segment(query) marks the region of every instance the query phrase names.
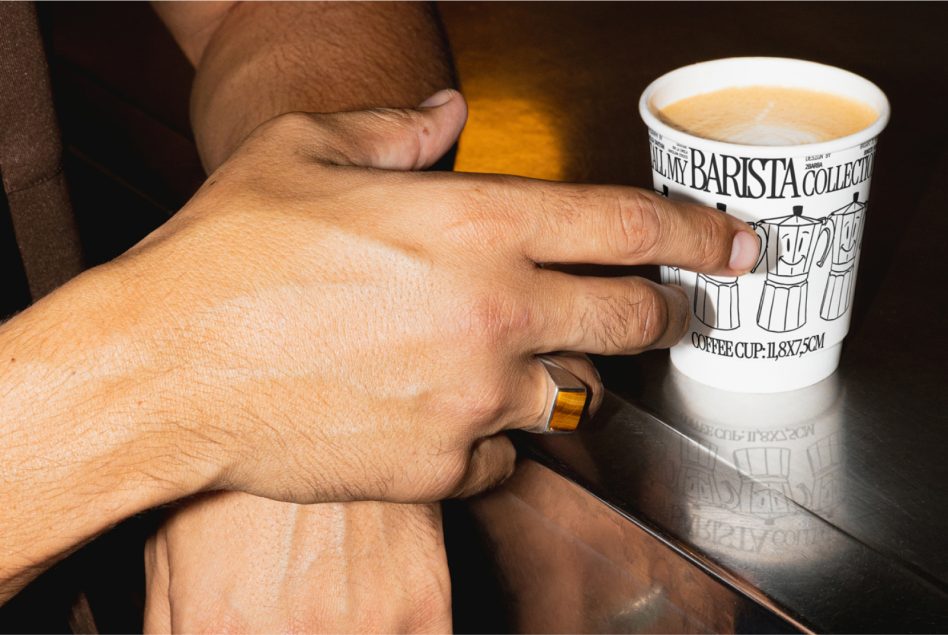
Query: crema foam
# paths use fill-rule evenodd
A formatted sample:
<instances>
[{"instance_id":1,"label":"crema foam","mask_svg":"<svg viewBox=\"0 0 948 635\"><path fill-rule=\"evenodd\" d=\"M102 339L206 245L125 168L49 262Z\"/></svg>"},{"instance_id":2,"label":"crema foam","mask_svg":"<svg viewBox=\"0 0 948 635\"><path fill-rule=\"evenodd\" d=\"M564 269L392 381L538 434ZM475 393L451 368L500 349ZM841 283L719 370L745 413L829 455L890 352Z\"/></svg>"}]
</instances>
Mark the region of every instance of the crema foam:
<instances>
[{"instance_id":1,"label":"crema foam","mask_svg":"<svg viewBox=\"0 0 948 635\"><path fill-rule=\"evenodd\" d=\"M656 114L663 122L686 133L708 139L739 144L765 146L799 145L823 142L853 134L871 125L879 116L875 109L862 102L825 92L796 88L765 86L727 88L682 99L660 109Z\"/></svg>"}]
</instances>

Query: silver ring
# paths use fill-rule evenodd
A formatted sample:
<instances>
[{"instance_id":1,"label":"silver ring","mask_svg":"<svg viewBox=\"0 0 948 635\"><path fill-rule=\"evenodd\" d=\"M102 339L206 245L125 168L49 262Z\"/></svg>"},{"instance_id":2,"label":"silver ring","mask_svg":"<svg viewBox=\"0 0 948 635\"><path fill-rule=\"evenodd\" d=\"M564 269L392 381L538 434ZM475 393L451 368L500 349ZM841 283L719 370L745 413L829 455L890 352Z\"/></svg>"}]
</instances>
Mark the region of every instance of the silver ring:
<instances>
[{"instance_id":1,"label":"silver ring","mask_svg":"<svg viewBox=\"0 0 948 635\"><path fill-rule=\"evenodd\" d=\"M546 357L541 356L537 359L543 364L548 376L550 399L543 422L527 431L542 434L572 432L578 427L586 407L589 396L589 391L585 384L570 372Z\"/></svg>"}]
</instances>

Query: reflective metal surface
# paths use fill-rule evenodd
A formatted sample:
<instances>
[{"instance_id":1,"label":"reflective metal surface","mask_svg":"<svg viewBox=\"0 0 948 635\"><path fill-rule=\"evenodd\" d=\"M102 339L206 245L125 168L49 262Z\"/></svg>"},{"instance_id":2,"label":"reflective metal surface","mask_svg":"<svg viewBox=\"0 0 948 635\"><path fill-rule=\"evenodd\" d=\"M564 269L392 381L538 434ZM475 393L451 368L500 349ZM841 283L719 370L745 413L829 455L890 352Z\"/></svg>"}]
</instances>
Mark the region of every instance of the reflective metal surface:
<instances>
[{"instance_id":1,"label":"reflective metal surface","mask_svg":"<svg viewBox=\"0 0 948 635\"><path fill-rule=\"evenodd\" d=\"M720 580L781 619L804 630L846 632L942 632L948 630L948 416L944 302L930 291L930 279L948 279L948 261L926 258L926 277L918 276L919 248L948 233L944 206L925 206L906 228L906 241L894 246L868 222L866 253L895 251L885 275L857 289L855 317L838 373L809 388L783 394L745 395L716 390L693 382L673 369L662 351L633 358L597 360L607 386L613 390L598 417L572 436L522 439L523 450L584 487L590 500L597 497L614 507L625 522L646 529L680 559ZM522 551L527 562L563 559L545 541L564 530L578 541L582 535L598 553L619 554L630 537L595 529L606 521L564 498L558 523L545 534L535 530ZM735 622L713 621L697 597L662 598L699 621L676 624L681 631L742 630ZM606 573L582 581L603 599L618 591L630 601L639 596L616 585ZM543 578L543 592L567 603L577 591L565 576ZM536 484L519 486L524 503L544 510L541 477ZM597 609L619 615L618 605L604 599ZM609 562L622 568L637 559L613 555ZM625 623L629 631L653 630L641 624ZM543 629L543 622L532 622L526 630Z\"/></svg>"},{"instance_id":2,"label":"reflective metal surface","mask_svg":"<svg viewBox=\"0 0 948 635\"><path fill-rule=\"evenodd\" d=\"M508 618L503 630L511 632L724 632L739 630L758 632L794 632L794 626L773 614L701 569L688 559L575 484L530 461L524 462L508 485L473 503L474 511L490 540L492 558L496 559L500 586L505 589Z\"/></svg>"},{"instance_id":3,"label":"reflective metal surface","mask_svg":"<svg viewBox=\"0 0 948 635\"><path fill-rule=\"evenodd\" d=\"M517 578L527 598L543 592L558 607L575 600L577 585L569 576L581 576L584 591L601 599L591 614L588 605L574 612L587 616L622 613L614 593L633 603L642 593L617 585L608 573L584 577L572 570L592 567L590 557L572 566L548 542L565 531L622 569L643 558L622 553L635 537L601 529L612 522L643 528L667 547L652 546L652 561L672 556L709 574L788 623L804 630L846 632L942 632L948 630L948 401L944 301L930 291L931 281L948 279L948 260L925 259L926 276L918 276L920 248L948 234L945 206L925 206L906 228L906 240L895 246L868 221L866 253L894 251L894 257L882 278L859 283L854 320L839 371L821 383L798 391L766 395L728 393L698 384L672 369L663 351L632 358L597 360L607 386L613 390L599 415L571 436L521 439L524 451L584 487L589 501L599 498L617 510L611 522L568 497L548 504L542 476L532 471L534 483L514 485L516 495L554 524L518 544L525 563L550 562L573 573L542 577L532 588L527 577ZM726 617L709 615L699 597L685 595L661 600L698 621L676 623L678 631L741 630L727 608L719 608ZM485 513L487 530L500 536L500 561L507 543L495 517ZM535 599L527 630L546 629ZM630 631L657 630L639 623L622 623ZM597 630L592 621L581 621L575 630ZM663 584L653 570L644 574ZM595 624L612 623L600 616Z\"/></svg>"},{"instance_id":4,"label":"reflective metal surface","mask_svg":"<svg viewBox=\"0 0 948 635\"><path fill-rule=\"evenodd\" d=\"M827 408L803 420L779 416L761 425L745 426L733 423L753 417L754 408L721 424L721 418L679 420L691 427L685 435L646 412L617 398L608 399L604 415L574 438L544 438L535 450L542 460L573 479L672 546L683 558L706 570L776 614L806 630L851 632L906 631L939 631L948 627L948 592L943 581L895 553L913 538L909 534L890 547L858 538L849 529L872 535L898 507L882 508L850 487L853 461L846 444L848 429L837 415L843 402L834 399L834 381L809 394ZM672 392L687 381L669 374L666 386ZM568 596L568 587L558 591Z\"/></svg>"}]
</instances>

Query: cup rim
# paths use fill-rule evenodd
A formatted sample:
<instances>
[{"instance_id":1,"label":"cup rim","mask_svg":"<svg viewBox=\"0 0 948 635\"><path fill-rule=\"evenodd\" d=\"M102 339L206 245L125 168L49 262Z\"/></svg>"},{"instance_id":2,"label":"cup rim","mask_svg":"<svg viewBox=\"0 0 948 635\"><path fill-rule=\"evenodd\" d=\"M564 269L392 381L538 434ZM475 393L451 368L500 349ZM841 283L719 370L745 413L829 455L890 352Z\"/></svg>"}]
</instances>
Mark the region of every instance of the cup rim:
<instances>
[{"instance_id":1,"label":"cup rim","mask_svg":"<svg viewBox=\"0 0 948 635\"><path fill-rule=\"evenodd\" d=\"M647 126L665 137L679 137L691 141L693 145L701 145L717 152L734 154L737 150L743 155L762 156L785 156L789 154L828 154L851 148L878 136L886 126L890 117L890 104L884 92L873 82L853 72L834 66L797 58L756 56L713 59L675 68L652 81L643 91L639 100L639 114ZM661 121L649 108L649 100L654 92L682 72L704 66L737 61L791 63L831 70L857 80L865 85L868 90L876 93L882 107L876 120L868 126L850 135L817 143L788 145L755 145L734 143L704 138L675 128Z\"/></svg>"}]
</instances>

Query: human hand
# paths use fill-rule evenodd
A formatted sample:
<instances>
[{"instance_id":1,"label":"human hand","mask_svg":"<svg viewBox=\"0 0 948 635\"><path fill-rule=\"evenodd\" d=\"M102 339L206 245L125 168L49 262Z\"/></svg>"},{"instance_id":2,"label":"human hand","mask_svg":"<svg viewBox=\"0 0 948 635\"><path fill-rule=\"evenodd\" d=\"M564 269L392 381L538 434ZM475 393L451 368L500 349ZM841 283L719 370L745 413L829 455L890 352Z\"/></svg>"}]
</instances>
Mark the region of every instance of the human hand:
<instances>
[{"instance_id":1,"label":"human hand","mask_svg":"<svg viewBox=\"0 0 948 635\"><path fill-rule=\"evenodd\" d=\"M502 431L539 424L548 401L545 372L535 355L560 351L625 354L673 344L683 333L689 316L683 292L638 278L579 277L538 267L536 263L669 264L730 276L745 273L756 259L757 241L746 225L726 215L626 187L574 185L488 175L408 172L428 165L450 147L463 125L467 110L459 94L448 90L419 110L281 116L258 128L174 218L108 267L138 303L130 317L147 358L162 361L169 395L177 395L164 415L182 429L182 452L208 466L210 489L234 489L294 502L358 500L428 501L480 491L511 471L515 452ZM599 380L587 360L572 354L553 356L600 395Z\"/></svg>"},{"instance_id":2,"label":"human hand","mask_svg":"<svg viewBox=\"0 0 948 635\"><path fill-rule=\"evenodd\" d=\"M216 632L451 632L450 584L444 547L440 509L438 504L414 505L371 502L306 505L281 503L244 494L230 492L210 494L176 511L146 546L147 597L144 625L145 633Z\"/></svg>"}]
</instances>

